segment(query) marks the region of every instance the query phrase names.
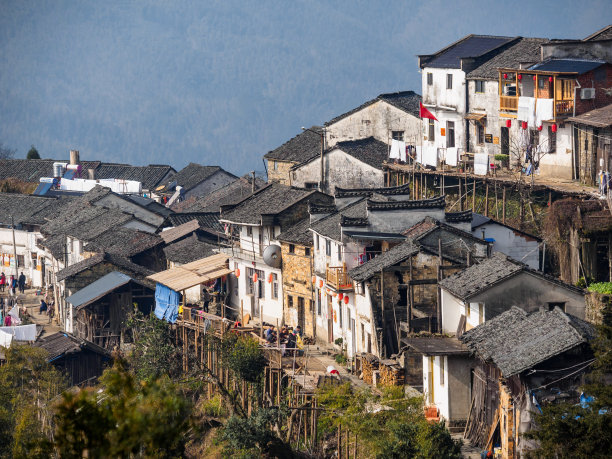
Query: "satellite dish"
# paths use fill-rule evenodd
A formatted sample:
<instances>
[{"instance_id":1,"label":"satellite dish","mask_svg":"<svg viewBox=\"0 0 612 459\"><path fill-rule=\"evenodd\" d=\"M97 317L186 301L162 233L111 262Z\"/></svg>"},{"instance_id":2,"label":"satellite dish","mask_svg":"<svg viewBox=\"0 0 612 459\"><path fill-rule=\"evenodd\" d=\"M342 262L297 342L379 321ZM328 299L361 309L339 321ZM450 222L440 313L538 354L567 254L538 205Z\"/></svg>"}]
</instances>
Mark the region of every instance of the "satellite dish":
<instances>
[{"instance_id":1,"label":"satellite dish","mask_svg":"<svg viewBox=\"0 0 612 459\"><path fill-rule=\"evenodd\" d=\"M277 245L269 245L264 251L263 256L264 262L269 266L275 268L279 268L281 265L281 247Z\"/></svg>"}]
</instances>

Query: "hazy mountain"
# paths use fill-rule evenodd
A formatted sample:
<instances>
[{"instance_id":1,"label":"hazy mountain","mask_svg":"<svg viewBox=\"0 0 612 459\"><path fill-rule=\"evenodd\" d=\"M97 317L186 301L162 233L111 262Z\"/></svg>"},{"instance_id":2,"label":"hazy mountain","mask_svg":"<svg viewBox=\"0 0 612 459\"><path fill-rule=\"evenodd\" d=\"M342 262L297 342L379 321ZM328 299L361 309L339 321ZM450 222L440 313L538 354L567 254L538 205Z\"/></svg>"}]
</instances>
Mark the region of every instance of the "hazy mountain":
<instances>
[{"instance_id":1,"label":"hazy mountain","mask_svg":"<svg viewBox=\"0 0 612 459\"><path fill-rule=\"evenodd\" d=\"M432 52L468 33L581 38L610 22L608 1L582 2L579 9L570 1L538 3L539 15L503 2L428 2L230 1L183 2L153 1L117 2L52 0L48 2L18 0L0 1L0 140L23 157L33 143L44 157L65 157L70 148L80 149L82 158L138 164L167 163L179 168L191 161L220 165L236 173L263 169L262 155L298 133L301 126L321 123L383 92L412 89L420 93L420 81L415 54Z\"/></svg>"}]
</instances>

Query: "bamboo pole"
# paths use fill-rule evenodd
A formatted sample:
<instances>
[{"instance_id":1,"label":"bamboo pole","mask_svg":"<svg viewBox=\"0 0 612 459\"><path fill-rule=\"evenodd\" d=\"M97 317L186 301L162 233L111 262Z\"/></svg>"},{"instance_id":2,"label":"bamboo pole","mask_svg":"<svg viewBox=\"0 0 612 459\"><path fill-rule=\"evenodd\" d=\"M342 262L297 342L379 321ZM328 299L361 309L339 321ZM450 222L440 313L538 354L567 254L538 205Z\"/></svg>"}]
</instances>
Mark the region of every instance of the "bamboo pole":
<instances>
[{"instance_id":1,"label":"bamboo pole","mask_svg":"<svg viewBox=\"0 0 612 459\"><path fill-rule=\"evenodd\" d=\"M475 210L475 203L476 185L476 179L474 179L473 182L472 200L472 212L476 211Z\"/></svg>"},{"instance_id":2,"label":"bamboo pole","mask_svg":"<svg viewBox=\"0 0 612 459\"><path fill-rule=\"evenodd\" d=\"M489 186L488 181L485 180L485 209L484 214L487 218L489 214Z\"/></svg>"},{"instance_id":3,"label":"bamboo pole","mask_svg":"<svg viewBox=\"0 0 612 459\"><path fill-rule=\"evenodd\" d=\"M502 189L502 223L506 224L506 188L505 185Z\"/></svg>"}]
</instances>

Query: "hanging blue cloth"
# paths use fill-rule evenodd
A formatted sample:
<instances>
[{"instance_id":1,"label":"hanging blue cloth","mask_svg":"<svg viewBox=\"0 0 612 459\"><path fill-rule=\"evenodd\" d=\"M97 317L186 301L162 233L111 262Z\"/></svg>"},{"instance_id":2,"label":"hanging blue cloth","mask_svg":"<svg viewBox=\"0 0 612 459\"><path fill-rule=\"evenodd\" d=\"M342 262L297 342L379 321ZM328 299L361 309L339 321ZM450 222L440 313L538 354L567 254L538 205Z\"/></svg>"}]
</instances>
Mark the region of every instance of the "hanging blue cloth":
<instances>
[{"instance_id":1,"label":"hanging blue cloth","mask_svg":"<svg viewBox=\"0 0 612 459\"><path fill-rule=\"evenodd\" d=\"M157 318L166 320L171 323L175 323L177 319L178 315L179 293L162 284L158 283L156 284L155 299L156 305L154 313Z\"/></svg>"}]
</instances>

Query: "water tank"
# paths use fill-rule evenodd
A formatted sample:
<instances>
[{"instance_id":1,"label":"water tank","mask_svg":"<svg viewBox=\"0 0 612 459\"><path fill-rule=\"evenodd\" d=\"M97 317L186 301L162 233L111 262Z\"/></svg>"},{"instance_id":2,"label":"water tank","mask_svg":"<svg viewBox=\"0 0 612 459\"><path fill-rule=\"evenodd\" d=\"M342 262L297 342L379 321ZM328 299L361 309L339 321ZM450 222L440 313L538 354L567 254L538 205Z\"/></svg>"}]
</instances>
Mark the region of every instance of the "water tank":
<instances>
[{"instance_id":1,"label":"water tank","mask_svg":"<svg viewBox=\"0 0 612 459\"><path fill-rule=\"evenodd\" d=\"M53 164L53 177L61 177L63 176L66 164L64 163L56 162L54 163Z\"/></svg>"},{"instance_id":2,"label":"water tank","mask_svg":"<svg viewBox=\"0 0 612 459\"><path fill-rule=\"evenodd\" d=\"M268 246L264 251L263 256L264 262L269 266L275 268L279 268L281 265L281 247L273 244Z\"/></svg>"}]
</instances>

